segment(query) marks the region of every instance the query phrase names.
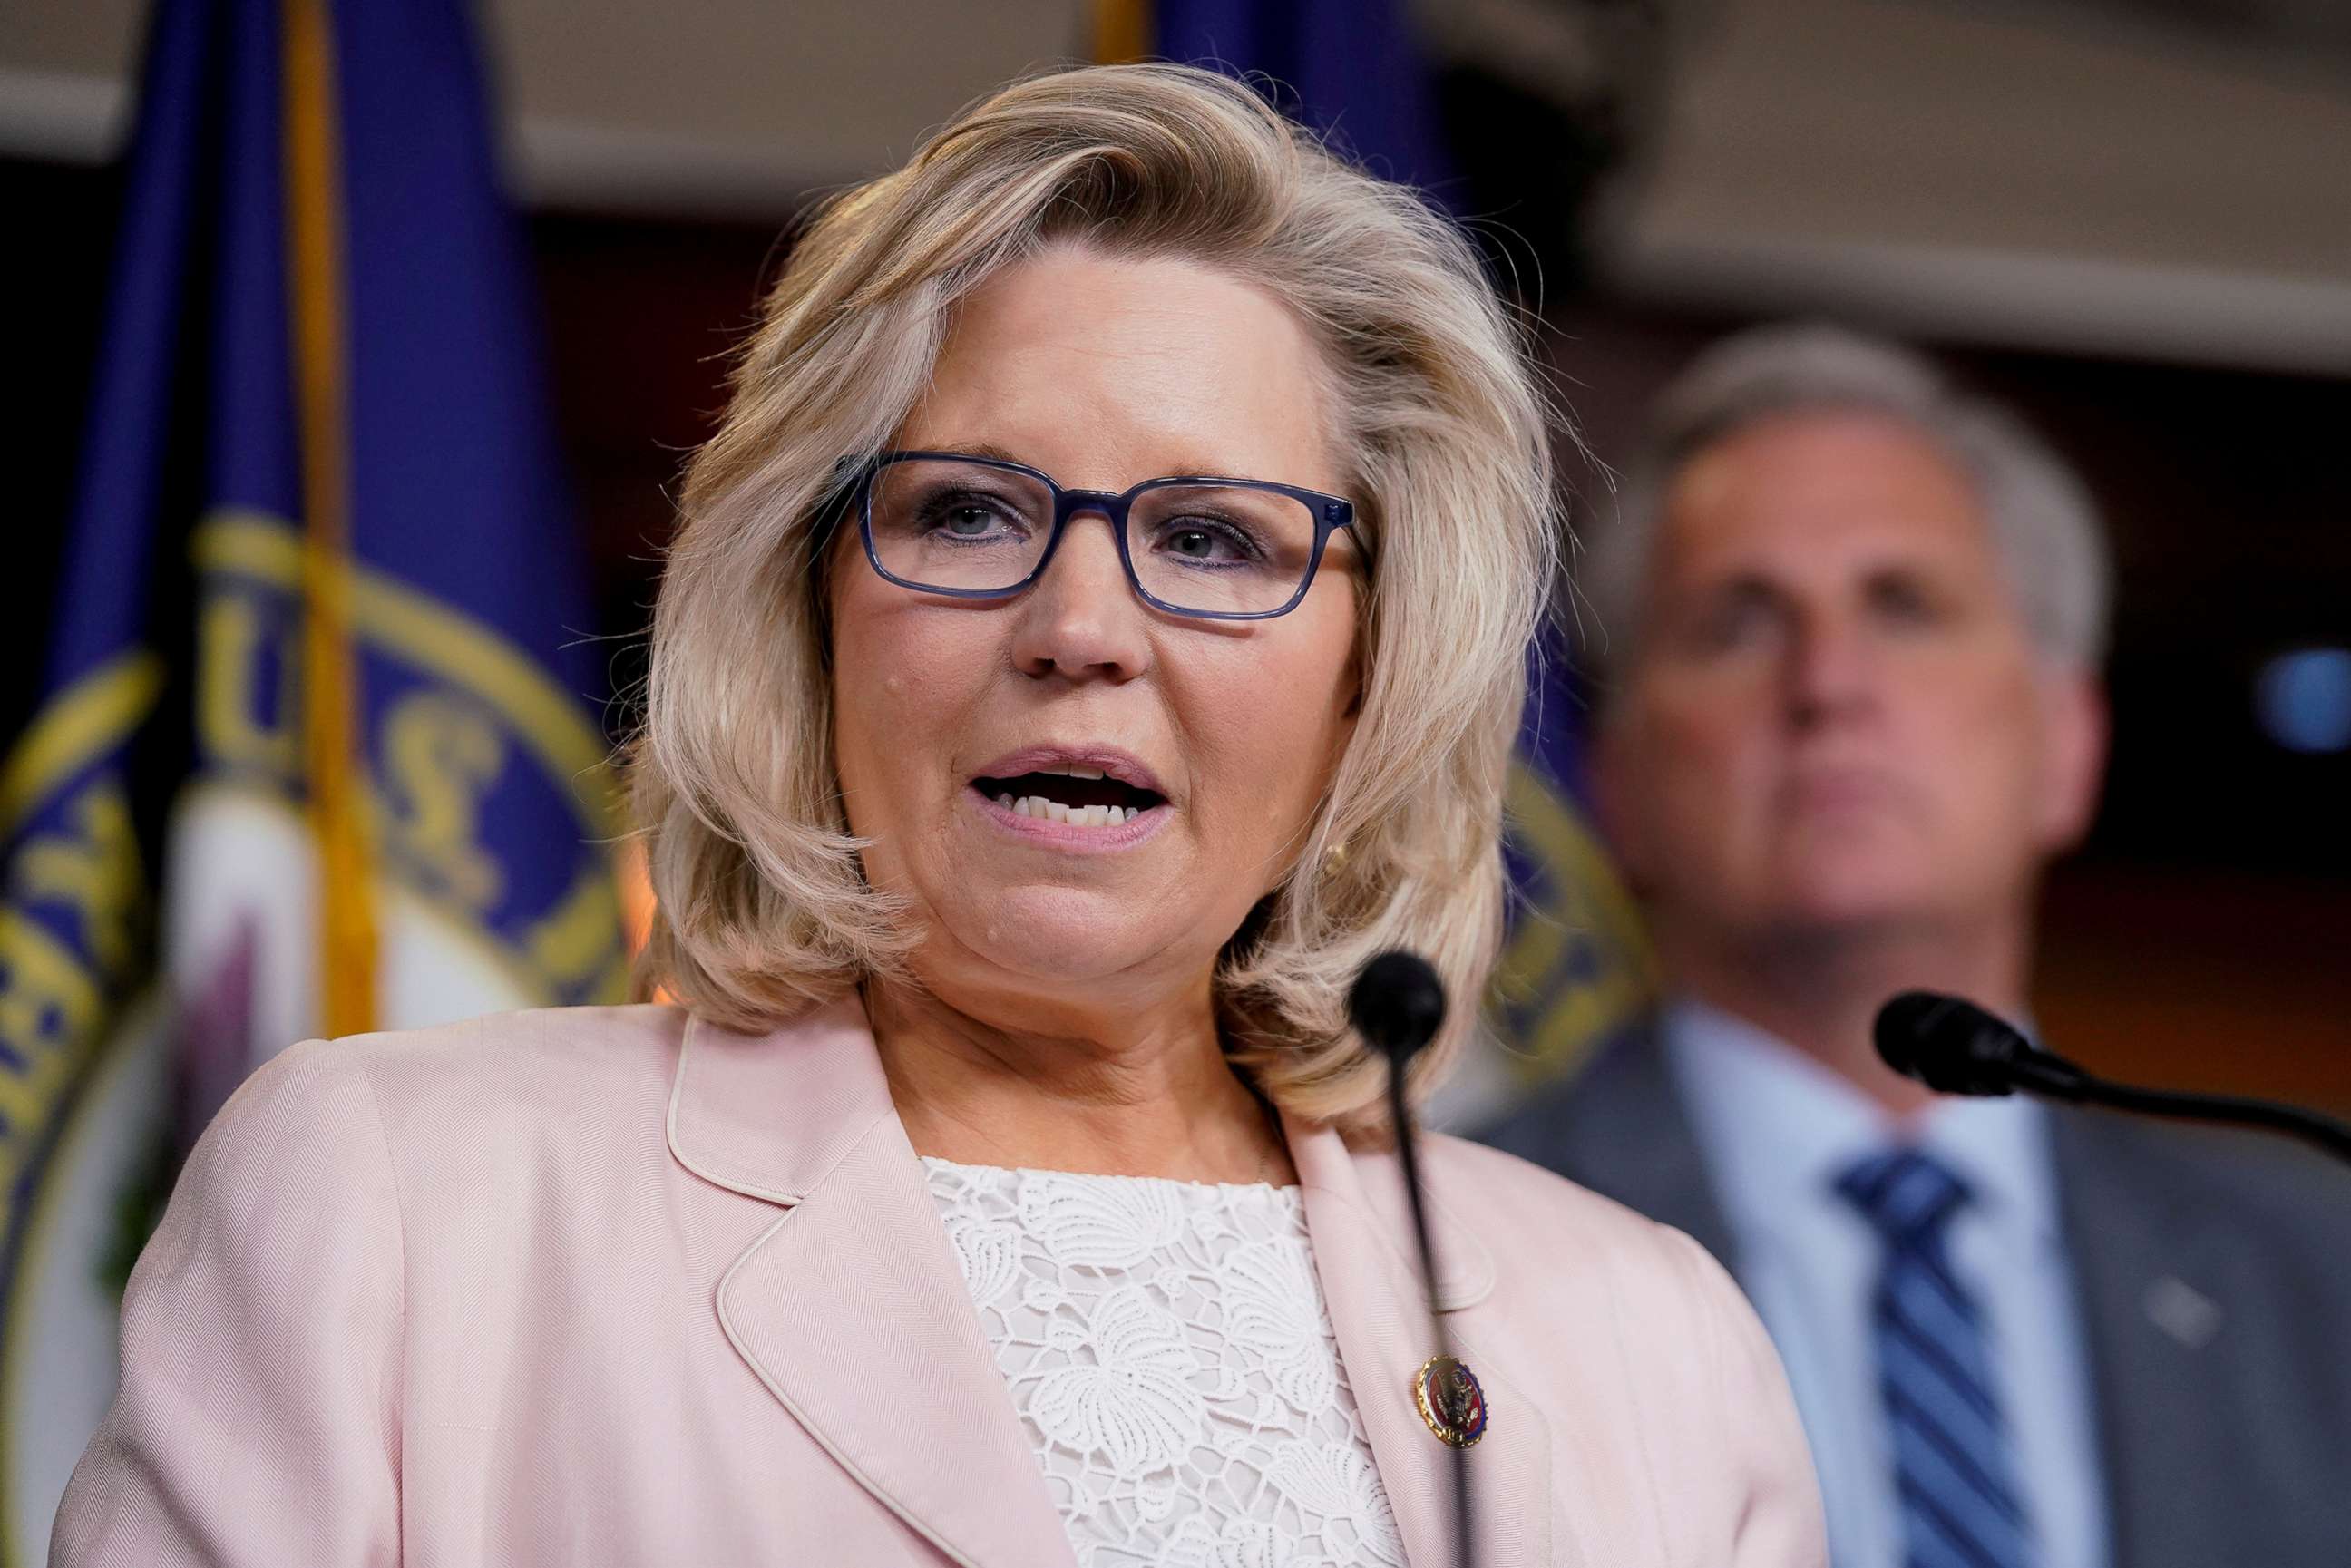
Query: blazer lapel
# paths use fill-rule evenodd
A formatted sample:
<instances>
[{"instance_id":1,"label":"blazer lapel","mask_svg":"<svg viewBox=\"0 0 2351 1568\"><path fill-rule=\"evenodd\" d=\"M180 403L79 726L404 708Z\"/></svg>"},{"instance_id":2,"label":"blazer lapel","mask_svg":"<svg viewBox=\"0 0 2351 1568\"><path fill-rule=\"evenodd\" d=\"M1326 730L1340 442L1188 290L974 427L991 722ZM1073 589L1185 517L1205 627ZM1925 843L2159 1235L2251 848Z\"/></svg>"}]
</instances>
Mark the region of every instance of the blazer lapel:
<instances>
[{"instance_id":1,"label":"blazer lapel","mask_svg":"<svg viewBox=\"0 0 2351 1568\"><path fill-rule=\"evenodd\" d=\"M893 1109L862 1009L852 997L760 1039L692 1023L683 1047L670 1111L670 1146L685 1167L725 1187L789 1207L731 1266L716 1289L717 1313L730 1342L768 1389L852 1478L955 1562L969 1568L1050 1568L1075 1561L1032 1448L1019 1420L914 1155Z\"/></svg>"},{"instance_id":2,"label":"blazer lapel","mask_svg":"<svg viewBox=\"0 0 2351 1568\"><path fill-rule=\"evenodd\" d=\"M2237 1559L2245 1524L2236 1502L2262 1493L2260 1478L2239 1468L2259 1464L2266 1435L2243 1422L2242 1370L2231 1343L2245 1330L2223 1308L2243 1267L2231 1238L2202 1220L2193 1194L2179 1190L2179 1177L2137 1147L2137 1129L2111 1124L2095 1113L2054 1111L2050 1121L2063 1219L2089 1354L2116 1560L2140 1568L2187 1568Z\"/></svg>"},{"instance_id":3,"label":"blazer lapel","mask_svg":"<svg viewBox=\"0 0 2351 1568\"><path fill-rule=\"evenodd\" d=\"M1333 1131L1286 1121L1290 1152L1301 1183L1311 1249L1343 1365L1412 1568L1441 1568L1456 1563L1452 1450L1420 1418L1411 1389L1415 1374L1437 1349L1416 1261L1405 1194L1373 1191L1371 1184L1396 1175L1393 1161L1376 1160L1366 1172ZM1447 1312L1450 1349L1468 1362L1485 1389L1493 1418L1486 1437L1467 1452L1479 1562L1493 1564L1575 1564L1574 1543L1551 1540L1552 1436L1534 1401L1506 1382L1463 1328L1460 1314L1491 1291L1492 1258L1437 1192L1430 1194L1439 1264L1438 1303Z\"/></svg>"}]
</instances>

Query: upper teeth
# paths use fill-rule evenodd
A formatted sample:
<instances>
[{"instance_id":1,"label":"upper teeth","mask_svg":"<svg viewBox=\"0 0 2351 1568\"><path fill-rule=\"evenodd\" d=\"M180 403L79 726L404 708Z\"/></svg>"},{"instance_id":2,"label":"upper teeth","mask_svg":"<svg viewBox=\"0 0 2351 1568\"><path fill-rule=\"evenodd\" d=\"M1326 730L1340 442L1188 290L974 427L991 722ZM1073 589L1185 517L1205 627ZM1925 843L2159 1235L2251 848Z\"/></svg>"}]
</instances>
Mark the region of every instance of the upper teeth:
<instances>
[{"instance_id":1,"label":"upper teeth","mask_svg":"<svg viewBox=\"0 0 2351 1568\"><path fill-rule=\"evenodd\" d=\"M1101 779L1106 777L1102 769L1090 768L1071 766L1064 768L1038 769L1037 771L1081 779Z\"/></svg>"}]
</instances>

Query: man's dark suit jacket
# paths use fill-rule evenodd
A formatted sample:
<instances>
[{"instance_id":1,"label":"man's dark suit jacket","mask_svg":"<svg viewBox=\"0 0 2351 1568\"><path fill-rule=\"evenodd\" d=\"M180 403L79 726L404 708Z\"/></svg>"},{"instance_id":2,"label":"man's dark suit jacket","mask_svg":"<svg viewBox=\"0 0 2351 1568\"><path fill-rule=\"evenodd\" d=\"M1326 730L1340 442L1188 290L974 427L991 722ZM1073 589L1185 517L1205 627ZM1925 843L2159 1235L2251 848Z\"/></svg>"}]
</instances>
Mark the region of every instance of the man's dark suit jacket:
<instances>
[{"instance_id":1,"label":"man's dark suit jacket","mask_svg":"<svg viewBox=\"0 0 2351 1568\"><path fill-rule=\"evenodd\" d=\"M2086 1341L2115 1568L2351 1568L2351 1172L2290 1146L2052 1106L2050 1118L2061 1215ZM1739 1251L1692 1124L1653 1034L1642 1030L1614 1042L1581 1074L1478 1135L1692 1235L1737 1274Z\"/></svg>"}]
</instances>

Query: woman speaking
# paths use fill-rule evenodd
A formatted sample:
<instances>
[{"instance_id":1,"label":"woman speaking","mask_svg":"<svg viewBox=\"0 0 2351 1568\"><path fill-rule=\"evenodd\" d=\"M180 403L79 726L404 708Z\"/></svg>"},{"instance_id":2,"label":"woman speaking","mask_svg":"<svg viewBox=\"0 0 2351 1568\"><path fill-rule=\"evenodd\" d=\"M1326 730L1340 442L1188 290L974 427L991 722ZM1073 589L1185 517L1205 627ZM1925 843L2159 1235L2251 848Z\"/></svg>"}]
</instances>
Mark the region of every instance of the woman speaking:
<instances>
[{"instance_id":1,"label":"woman speaking","mask_svg":"<svg viewBox=\"0 0 2351 1568\"><path fill-rule=\"evenodd\" d=\"M970 110L896 172L838 197L804 233L741 355L723 429L694 459L658 611L633 788L659 908L642 977L678 1004L532 1013L292 1049L254 1076L202 1140L128 1291L120 1397L77 1471L54 1532L57 1564L964 1564L970 1568L1447 1564L1451 1464L1465 1447L1485 1568L1818 1565L1822 1533L1804 1446L1773 1354L1738 1292L1692 1243L1504 1155L1439 1138L1422 1149L1451 1360L1437 1350L1382 1104L1385 1068L1345 1026L1348 983L1383 948L1426 954L1457 998L1479 996L1501 928L1500 803L1530 640L1553 567L1543 402L1466 244L1411 195L1338 162L1231 81L1186 68L1082 69L1024 82ZM1424 1092L1474 1023L1460 1009L1415 1071Z\"/></svg>"}]
</instances>

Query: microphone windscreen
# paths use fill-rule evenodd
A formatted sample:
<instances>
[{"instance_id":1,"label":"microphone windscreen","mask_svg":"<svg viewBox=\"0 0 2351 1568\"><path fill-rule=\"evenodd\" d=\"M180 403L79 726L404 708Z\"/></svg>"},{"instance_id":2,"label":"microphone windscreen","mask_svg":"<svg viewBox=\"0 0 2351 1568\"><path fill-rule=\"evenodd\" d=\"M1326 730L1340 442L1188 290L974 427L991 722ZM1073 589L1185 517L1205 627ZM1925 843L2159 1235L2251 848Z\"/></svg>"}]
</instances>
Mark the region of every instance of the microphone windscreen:
<instances>
[{"instance_id":1,"label":"microphone windscreen","mask_svg":"<svg viewBox=\"0 0 2351 1568\"><path fill-rule=\"evenodd\" d=\"M1364 966L1351 988L1347 1003L1351 1021L1368 1042L1401 1065L1430 1041L1443 1023L1447 1004L1443 984L1431 964L1415 953L1396 948L1376 955Z\"/></svg>"},{"instance_id":2,"label":"microphone windscreen","mask_svg":"<svg viewBox=\"0 0 2351 1568\"><path fill-rule=\"evenodd\" d=\"M1873 1036L1878 1054L1890 1069L1907 1077L1919 1077L1919 1052L1922 1042L1929 1038L1938 1021L1946 1016L1954 999L1923 990L1907 990L1894 996L1882 1006L1874 1020Z\"/></svg>"},{"instance_id":3,"label":"microphone windscreen","mask_svg":"<svg viewBox=\"0 0 2351 1568\"><path fill-rule=\"evenodd\" d=\"M2037 1054L2023 1035L1997 1016L1964 998L1924 991L1905 991L1881 1006L1872 1031L1878 1052L1888 1066L1942 1092L1975 1095L2004 1095L2015 1089L2018 1063Z\"/></svg>"}]
</instances>

